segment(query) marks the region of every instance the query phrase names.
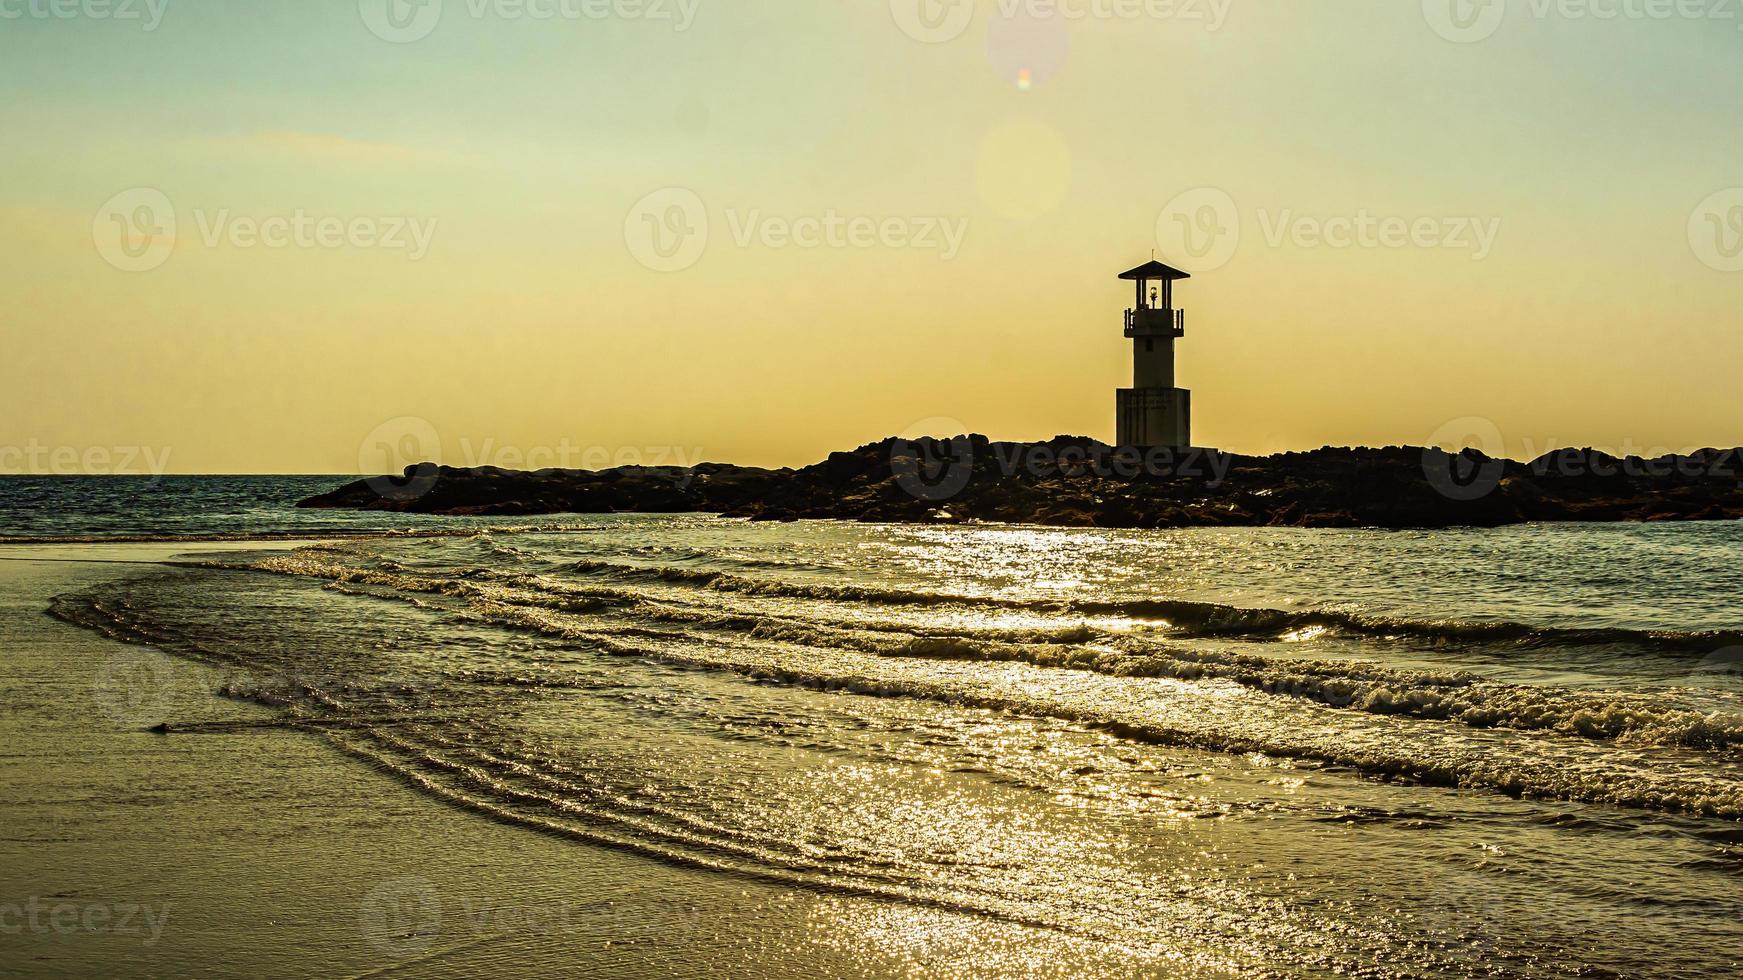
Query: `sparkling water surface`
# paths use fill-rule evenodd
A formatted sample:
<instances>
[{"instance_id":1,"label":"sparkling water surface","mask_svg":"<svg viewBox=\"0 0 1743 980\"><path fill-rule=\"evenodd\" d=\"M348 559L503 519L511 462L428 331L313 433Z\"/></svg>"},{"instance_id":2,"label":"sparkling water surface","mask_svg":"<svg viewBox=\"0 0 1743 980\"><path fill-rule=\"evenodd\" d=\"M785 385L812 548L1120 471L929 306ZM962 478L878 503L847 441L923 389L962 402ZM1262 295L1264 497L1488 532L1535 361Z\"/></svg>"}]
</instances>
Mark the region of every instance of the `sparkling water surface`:
<instances>
[{"instance_id":1,"label":"sparkling water surface","mask_svg":"<svg viewBox=\"0 0 1743 980\"><path fill-rule=\"evenodd\" d=\"M330 479L190 480L129 516L126 488L7 480L0 532L15 537L231 534L352 535L277 552L204 552L54 601L55 615L176 660L175 682L268 706L287 723L422 794L533 832L821 893L873 897L884 911L864 934L919 943L941 911L1056 933L1082 952L1084 972L1265 976L1731 976L1743 945L1743 656L1743 530L1737 524L1563 525L1426 532L1265 529L1150 531L731 522L704 515L627 515L479 521L287 510ZM399 529L430 536L357 536Z\"/></svg>"}]
</instances>

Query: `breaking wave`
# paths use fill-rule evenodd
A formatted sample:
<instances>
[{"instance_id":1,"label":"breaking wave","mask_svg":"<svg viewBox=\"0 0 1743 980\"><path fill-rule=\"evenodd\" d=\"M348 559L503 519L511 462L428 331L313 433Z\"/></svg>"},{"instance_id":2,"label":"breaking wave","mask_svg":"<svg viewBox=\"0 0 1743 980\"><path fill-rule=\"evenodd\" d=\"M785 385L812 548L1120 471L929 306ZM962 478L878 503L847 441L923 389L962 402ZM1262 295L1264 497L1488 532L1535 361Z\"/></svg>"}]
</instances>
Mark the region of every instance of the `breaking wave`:
<instances>
[{"instance_id":1,"label":"breaking wave","mask_svg":"<svg viewBox=\"0 0 1743 980\"><path fill-rule=\"evenodd\" d=\"M1167 599L1090 600L1014 598L873 588L859 585L789 582L752 578L719 571L658 566L639 566L587 559L573 564L572 571L609 580L662 582L746 594L895 606L963 606L1126 618L1152 622L1184 635L1201 637L1278 635L1319 628L1375 637L1410 637L1433 642L1481 642L1540 648L1576 646L1623 645L1707 653L1718 647L1743 644L1743 632L1556 628L1509 622L1407 619L1329 610L1289 611Z\"/></svg>"}]
</instances>

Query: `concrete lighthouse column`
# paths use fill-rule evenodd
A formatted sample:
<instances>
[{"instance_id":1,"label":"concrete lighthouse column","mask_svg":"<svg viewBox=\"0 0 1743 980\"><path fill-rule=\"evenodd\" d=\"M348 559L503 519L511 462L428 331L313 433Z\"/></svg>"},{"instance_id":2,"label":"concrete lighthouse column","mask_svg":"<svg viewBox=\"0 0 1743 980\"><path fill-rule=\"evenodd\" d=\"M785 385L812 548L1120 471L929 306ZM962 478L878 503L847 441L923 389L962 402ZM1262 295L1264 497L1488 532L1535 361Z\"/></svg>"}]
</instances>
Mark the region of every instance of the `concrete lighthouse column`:
<instances>
[{"instance_id":1,"label":"concrete lighthouse column","mask_svg":"<svg viewBox=\"0 0 1743 980\"><path fill-rule=\"evenodd\" d=\"M1134 388L1140 389L1155 388L1173 388L1175 380L1174 351L1173 338L1168 336L1146 337L1134 337Z\"/></svg>"}]
</instances>

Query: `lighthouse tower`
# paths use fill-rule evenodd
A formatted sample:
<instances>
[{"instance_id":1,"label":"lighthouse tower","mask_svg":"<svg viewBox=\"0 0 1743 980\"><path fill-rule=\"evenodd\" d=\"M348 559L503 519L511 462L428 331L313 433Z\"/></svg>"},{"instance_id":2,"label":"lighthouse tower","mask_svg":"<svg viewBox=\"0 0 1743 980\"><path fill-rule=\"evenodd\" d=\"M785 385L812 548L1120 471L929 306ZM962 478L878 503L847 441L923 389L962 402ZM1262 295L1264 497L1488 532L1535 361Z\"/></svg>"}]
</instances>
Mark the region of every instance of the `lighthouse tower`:
<instances>
[{"instance_id":1,"label":"lighthouse tower","mask_svg":"<svg viewBox=\"0 0 1743 980\"><path fill-rule=\"evenodd\" d=\"M1118 276L1136 283L1136 307L1126 310L1124 334L1134 342L1134 386L1117 391L1117 444L1122 447L1156 447L1185 448L1190 446L1190 391L1175 387L1174 341L1184 335L1184 312L1173 308L1172 282L1189 278L1189 274L1153 260Z\"/></svg>"}]
</instances>

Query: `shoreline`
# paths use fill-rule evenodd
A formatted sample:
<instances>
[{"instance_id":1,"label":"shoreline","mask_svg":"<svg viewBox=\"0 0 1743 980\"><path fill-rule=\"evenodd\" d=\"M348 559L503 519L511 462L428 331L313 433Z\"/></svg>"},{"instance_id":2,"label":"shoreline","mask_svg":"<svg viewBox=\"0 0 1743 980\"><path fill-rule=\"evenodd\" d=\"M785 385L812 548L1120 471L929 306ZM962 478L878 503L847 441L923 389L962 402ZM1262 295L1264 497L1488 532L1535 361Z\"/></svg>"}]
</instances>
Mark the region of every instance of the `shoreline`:
<instances>
[{"instance_id":1,"label":"shoreline","mask_svg":"<svg viewBox=\"0 0 1743 980\"><path fill-rule=\"evenodd\" d=\"M277 711L216 696L198 665L101 636L46 615L50 597L121 579L189 552L259 551L223 542L201 549L180 543L0 547L0 624L11 639L0 695L12 708L0 720L9 763L0 769L0 956L15 976L192 975L238 977L555 975L760 977L1001 975L1001 964L972 945L990 928L1007 932L1011 948L1045 949L1068 940L1026 927L969 920L962 914L779 886L729 873L703 871L493 822L405 787L399 780L279 722ZM943 937L918 955L892 938L909 926ZM1043 975L1071 976L1086 954L1063 952ZM149 729L164 721L194 724L193 733L157 734Z\"/></svg>"}]
</instances>

